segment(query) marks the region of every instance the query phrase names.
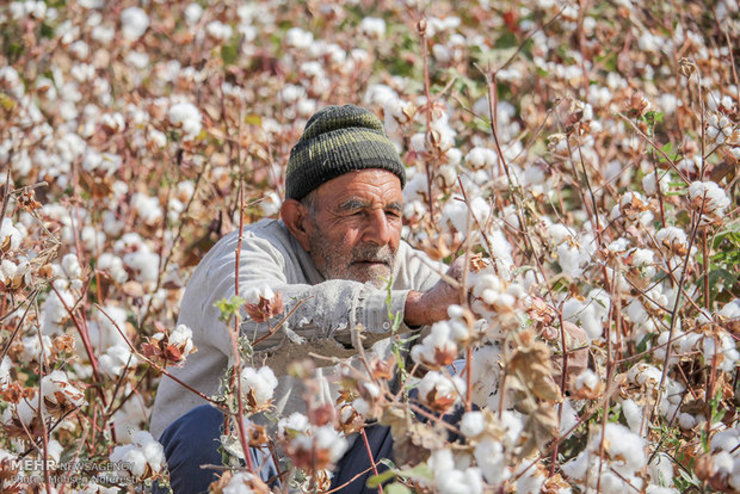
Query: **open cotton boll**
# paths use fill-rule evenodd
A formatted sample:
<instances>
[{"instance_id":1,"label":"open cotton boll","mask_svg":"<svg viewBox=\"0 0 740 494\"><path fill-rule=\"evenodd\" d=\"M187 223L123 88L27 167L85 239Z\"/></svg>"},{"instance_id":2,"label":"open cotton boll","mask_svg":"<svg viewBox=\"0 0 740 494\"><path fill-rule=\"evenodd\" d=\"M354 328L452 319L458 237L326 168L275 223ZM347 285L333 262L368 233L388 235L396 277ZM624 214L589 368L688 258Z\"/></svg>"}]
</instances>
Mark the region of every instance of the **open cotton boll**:
<instances>
[{"instance_id":1,"label":"open cotton boll","mask_svg":"<svg viewBox=\"0 0 740 494\"><path fill-rule=\"evenodd\" d=\"M469 438L473 438L483 433L486 425L485 420L485 415L480 411L471 411L465 413L462 417L460 424L460 430L462 434Z\"/></svg>"},{"instance_id":2,"label":"open cotton boll","mask_svg":"<svg viewBox=\"0 0 740 494\"><path fill-rule=\"evenodd\" d=\"M699 209L703 206L704 213L708 214L712 213L718 215L723 214L725 209L730 205L730 200L724 190L718 186L715 182L709 181L702 182L696 181L689 184L689 197L695 208Z\"/></svg>"},{"instance_id":3,"label":"open cotton boll","mask_svg":"<svg viewBox=\"0 0 740 494\"><path fill-rule=\"evenodd\" d=\"M674 472L673 463L669 455L663 452L659 452L655 456L651 463L649 464L648 469L650 476L651 483L656 487L671 488L673 485ZM647 492L652 492L649 487ZM670 492L675 492L675 490L671 490Z\"/></svg>"},{"instance_id":4,"label":"open cotton boll","mask_svg":"<svg viewBox=\"0 0 740 494\"><path fill-rule=\"evenodd\" d=\"M42 377L41 386L43 397L47 402L46 404L49 408L49 403L61 406L64 411L71 407L79 407L85 404L84 393L68 382L67 374L59 370L54 370L49 375Z\"/></svg>"},{"instance_id":5,"label":"open cotton boll","mask_svg":"<svg viewBox=\"0 0 740 494\"><path fill-rule=\"evenodd\" d=\"M136 279L143 283L151 283L156 282L159 268L159 256L154 253L146 251L139 251L126 254L123 258L123 263L136 273Z\"/></svg>"},{"instance_id":6,"label":"open cotton boll","mask_svg":"<svg viewBox=\"0 0 740 494\"><path fill-rule=\"evenodd\" d=\"M242 371L241 376L242 390L248 397L248 401L254 408L258 409L267 407L271 402L274 391L278 383L277 379L270 367L265 366L257 370L251 367L245 367Z\"/></svg>"},{"instance_id":7,"label":"open cotton boll","mask_svg":"<svg viewBox=\"0 0 740 494\"><path fill-rule=\"evenodd\" d=\"M310 423L308 419L305 415L298 412L293 412L290 416L281 418L278 422L278 436L282 438L292 437L297 434L302 434L307 432L310 427Z\"/></svg>"},{"instance_id":8,"label":"open cotton boll","mask_svg":"<svg viewBox=\"0 0 740 494\"><path fill-rule=\"evenodd\" d=\"M115 463L119 462L128 464L128 468L131 475L136 479L143 480L149 475L156 475L162 470L165 460L164 450L161 444L154 439L148 431L138 431L132 434L133 440L133 444L124 445L115 447L109 458L111 462Z\"/></svg>"},{"instance_id":9,"label":"open cotton boll","mask_svg":"<svg viewBox=\"0 0 740 494\"><path fill-rule=\"evenodd\" d=\"M149 25L149 17L143 9L136 7L130 7L123 10L121 14L122 34L125 39L133 42L139 39L146 31Z\"/></svg>"},{"instance_id":10,"label":"open cotton boll","mask_svg":"<svg viewBox=\"0 0 740 494\"><path fill-rule=\"evenodd\" d=\"M437 490L442 494L476 494L483 492L483 481L480 468L467 468L463 470L455 468L455 463L452 452L448 449L441 449L434 452L428 461L429 466L434 475L434 479Z\"/></svg>"},{"instance_id":11,"label":"open cotton boll","mask_svg":"<svg viewBox=\"0 0 740 494\"><path fill-rule=\"evenodd\" d=\"M217 20L214 20L207 24L206 29L206 33L212 38L219 41L227 41L232 37L233 33L233 29L227 24L225 24Z\"/></svg>"},{"instance_id":12,"label":"open cotton boll","mask_svg":"<svg viewBox=\"0 0 740 494\"><path fill-rule=\"evenodd\" d=\"M491 149L482 147L476 147L471 149L465 157L465 165L472 170L477 170L492 167L498 163L498 157L495 151Z\"/></svg>"},{"instance_id":13,"label":"open cotton boll","mask_svg":"<svg viewBox=\"0 0 740 494\"><path fill-rule=\"evenodd\" d=\"M0 251L15 250L19 247L23 237L19 229L14 226L12 220L6 216L0 224Z\"/></svg>"},{"instance_id":14,"label":"open cotton boll","mask_svg":"<svg viewBox=\"0 0 740 494\"><path fill-rule=\"evenodd\" d=\"M106 353L101 356L98 361L101 371L108 376L120 376L125 368L132 368L136 366L138 362L138 360L131 352L128 346L119 344L109 347L106 352Z\"/></svg>"},{"instance_id":15,"label":"open cotton boll","mask_svg":"<svg viewBox=\"0 0 740 494\"><path fill-rule=\"evenodd\" d=\"M201 132L202 126L202 116L198 108L188 102L172 104L168 112L168 121L174 126L182 129L188 137L195 137Z\"/></svg>"},{"instance_id":16,"label":"open cotton boll","mask_svg":"<svg viewBox=\"0 0 740 494\"><path fill-rule=\"evenodd\" d=\"M0 363L0 391L11 382L10 370L12 366L12 362L8 356L5 356Z\"/></svg>"},{"instance_id":17,"label":"open cotton boll","mask_svg":"<svg viewBox=\"0 0 740 494\"><path fill-rule=\"evenodd\" d=\"M505 481L510 477L510 472L506 464L506 457L503 444L495 439L487 437L477 444L474 450L473 455L480 470L487 483L493 486L499 485Z\"/></svg>"},{"instance_id":18,"label":"open cotton boll","mask_svg":"<svg viewBox=\"0 0 740 494\"><path fill-rule=\"evenodd\" d=\"M643 413L641 408L631 399L626 399L621 403L622 410L629 427L632 432L640 435L643 421Z\"/></svg>"},{"instance_id":19,"label":"open cotton boll","mask_svg":"<svg viewBox=\"0 0 740 494\"><path fill-rule=\"evenodd\" d=\"M420 400L432 409L438 412L446 412L454 405L460 401L461 397L465 395L465 383L460 377L456 376L448 377L436 371L431 371L425 375L419 383L418 387Z\"/></svg>"},{"instance_id":20,"label":"open cotton boll","mask_svg":"<svg viewBox=\"0 0 740 494\"><path fill-rule=\"evenodd\" d=\"M362 33L372 39L380 39L384 37L386 32L386 24L384 20L380 18L370 17L365 17L360 23L359 28Z\"/></svg>"},{"instance_id":21,"label":"open cotton boll","mask_svg":"<svg viewBox=\"0 0 740 494\"><path fill-rule=\"evenodd\" d=\"M79 263L78 259L76 255L71 253L65 255L62 260L62 269L64 273L67 278L72 279L79 279L82 274L82 269Z\"/></svg>"},{"instance_id":22,"label":"open cotton boll","mask_svg":"<svg viewBox=\"0 0 740 494\"><path fill-rule=\"evenodd\" d=\"M74 308L76 296L72 293L63 289L57 289L57 292L52 291L44 303L42 313L42 333L49 335L53 335L63 331L63 326L70 317L68 309Z\"/></svg>"}]
</instances>

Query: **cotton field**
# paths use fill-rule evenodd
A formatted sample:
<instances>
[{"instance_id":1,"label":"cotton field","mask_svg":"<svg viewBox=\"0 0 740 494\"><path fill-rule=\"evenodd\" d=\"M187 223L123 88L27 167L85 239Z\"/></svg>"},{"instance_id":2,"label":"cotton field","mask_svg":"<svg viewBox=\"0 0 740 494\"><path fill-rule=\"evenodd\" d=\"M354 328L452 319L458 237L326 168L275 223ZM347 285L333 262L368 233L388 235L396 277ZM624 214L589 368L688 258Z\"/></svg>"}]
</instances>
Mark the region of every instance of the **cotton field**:
<instances>
[{"instance_id":1,"label":"cotton field","mask_svg":"<svg viewBox=\"0 0 740 494\"><path fill-rule=\"evenodd\" d=\"M737 414L740 322L740 222L738 215L740 8L735 0L668 2L539 0L282 2L48 1L20 0L0 7L0 492L141 492L169 478L163 447L147 430L159 379L197 352L190 328L177 322L181 296L195 266L222 235L265 217L278 217L288 156L310 116L325 105L352 103L370 109L382 120L406 167L402 238L437 261L465 257L464 305L450 307L448 318L419 334L408 358L383 363L365 356L363 370L347 365L342 394L335 406L287 416L271 415L277 377L248 340L224 377L222 393L204 397L247 425L228 429L220 439L229 462L211 492L328 492L330 472L347 448L347 437L375 421L390 426L398 450L372 485L387 493L615 493L740 492L740 427ZM265 285L219 306L230 329L245 320L266 324L285 318L288 301ZM264 483L244 449L250 444L280 463L280 483ZM321 387L316 369L328 362L299 360L281 370ZM457 409L462 418L448 431L439 418ZM273 428L256 425L248 417L267 412ZM278 324L294 345L302 345L301 337ZM397 372L403 393L390 385Z\"/></svg>"}]
</instances>

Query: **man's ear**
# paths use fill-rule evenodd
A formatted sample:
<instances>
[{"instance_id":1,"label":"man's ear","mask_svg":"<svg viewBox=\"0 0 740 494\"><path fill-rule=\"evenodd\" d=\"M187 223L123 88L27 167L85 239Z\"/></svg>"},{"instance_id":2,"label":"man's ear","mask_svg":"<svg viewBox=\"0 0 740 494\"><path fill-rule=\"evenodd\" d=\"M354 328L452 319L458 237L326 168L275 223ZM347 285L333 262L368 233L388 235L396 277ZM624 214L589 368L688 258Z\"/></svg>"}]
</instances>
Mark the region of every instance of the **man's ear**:
<instances>
[{"instance_id":1,"label":"man's ear","mask_svg":"<svg viewBox=\"0 0 740 494\"><path fill-rule=\"evenodd\" d=\"M310 252L310 235L312 224L308 209L304 204L294 199L285 199L280 210L280 214L283 221L291 234L307 252Z\"/></svg>"}]
</instances>

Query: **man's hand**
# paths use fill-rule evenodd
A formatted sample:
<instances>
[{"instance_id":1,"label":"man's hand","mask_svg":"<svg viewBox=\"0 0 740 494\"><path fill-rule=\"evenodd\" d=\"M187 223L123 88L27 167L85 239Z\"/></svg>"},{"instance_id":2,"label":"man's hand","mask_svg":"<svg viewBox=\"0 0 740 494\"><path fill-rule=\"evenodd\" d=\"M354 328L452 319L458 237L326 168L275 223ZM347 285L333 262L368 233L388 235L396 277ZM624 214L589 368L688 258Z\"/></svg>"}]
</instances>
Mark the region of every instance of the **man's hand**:
<instances>
[{"instance_id":1,"label":"man's hand","mask_svg":"<svg viewBox=\"0 0 740 494\"><path fill-rule=\"evenodd\" d=\"M454 286L444 280L448 279L459 283L462 279L464 264L464 256L460 256L451 264L444 277L437 282L433 287L425 292L411 291L408 295L405 306L404 321L409 327L415 327L427 325L443 320L448 319L447 310L449 305L461 303L459 286Z\"/></svg>"}]
</instances>

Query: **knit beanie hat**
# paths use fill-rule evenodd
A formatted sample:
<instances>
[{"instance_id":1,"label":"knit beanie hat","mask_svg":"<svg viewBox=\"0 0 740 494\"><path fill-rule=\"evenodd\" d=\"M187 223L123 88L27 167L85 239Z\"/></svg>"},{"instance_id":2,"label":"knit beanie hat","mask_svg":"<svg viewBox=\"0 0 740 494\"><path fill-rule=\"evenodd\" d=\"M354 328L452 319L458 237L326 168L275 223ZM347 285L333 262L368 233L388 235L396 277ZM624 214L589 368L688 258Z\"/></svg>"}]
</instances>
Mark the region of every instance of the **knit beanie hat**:
<instances>
[{"instance_id":1,"label":"knit beanie hat","mask_svg":"<svg viewBox=\"0 0 740 494\"><path fill-rule=\"evenodd\" d=\"M403 187L406 181L405 169L394 145L387 136L382 123L372 112L354 105L329 106L320 110L309 119L301 137L291 151L285 178L286 197L299 200L320 185L349 171L376 168L387 170L398 176Z\"/></svg>"}]
</instances>

